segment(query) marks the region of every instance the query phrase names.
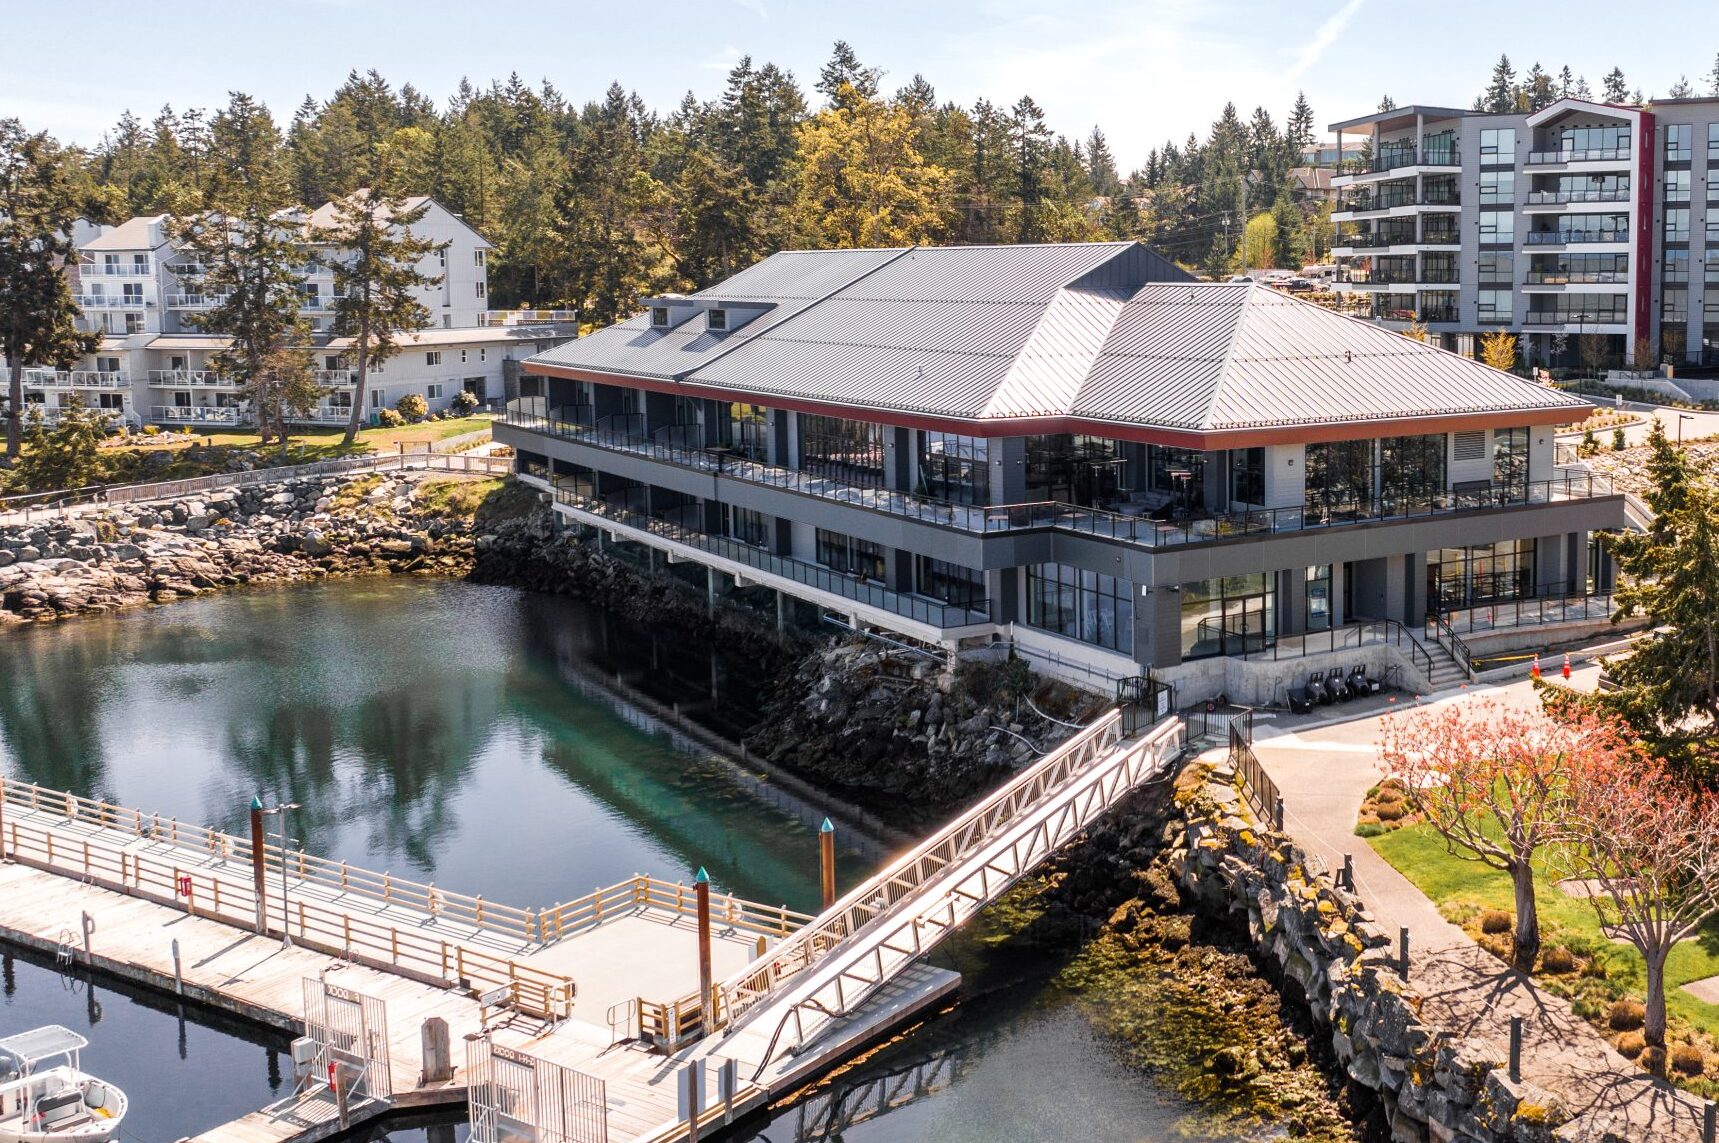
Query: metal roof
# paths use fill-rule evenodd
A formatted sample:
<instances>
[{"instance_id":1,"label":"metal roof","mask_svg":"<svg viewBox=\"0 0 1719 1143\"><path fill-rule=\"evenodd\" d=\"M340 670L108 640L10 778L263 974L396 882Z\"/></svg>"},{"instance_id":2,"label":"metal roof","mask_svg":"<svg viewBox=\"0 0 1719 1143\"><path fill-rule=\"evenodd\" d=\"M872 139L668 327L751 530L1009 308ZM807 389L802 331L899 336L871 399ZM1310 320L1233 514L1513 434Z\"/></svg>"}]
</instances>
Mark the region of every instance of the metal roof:
<instances>
[{"instance_id":1,"label":"metal roof","mask_svg":"<svg viewBox=\"0 0 1719 1143\"><path fill-rule=\"evenodd\" d=\"M1256 285L1196 283L1137 243L1099 243L863 251L789 252L775 255L696 297L749 299L776 303L763 316L733 330L712 334L696 316L674 330L652 330L644 314L534 357L528 362L725 389L740 397L780 398L971 420L1069 416L1149 427L1208 431L1582 406L1584 402L1384 329Z\"/></svg>"},{"instance_id":2,"label":"metal roof","mask_svg":"<svg viewBox=\"0 0 1719 1143\"><path fill-rule=\"evenodd\" d=\"M0 1050L17 1058L27 1065L45 1059L81 1050L88 1046L88 1041L79 1034L59 1025L50 1025L0 1039Z\"/></svg>"}]
</instances>

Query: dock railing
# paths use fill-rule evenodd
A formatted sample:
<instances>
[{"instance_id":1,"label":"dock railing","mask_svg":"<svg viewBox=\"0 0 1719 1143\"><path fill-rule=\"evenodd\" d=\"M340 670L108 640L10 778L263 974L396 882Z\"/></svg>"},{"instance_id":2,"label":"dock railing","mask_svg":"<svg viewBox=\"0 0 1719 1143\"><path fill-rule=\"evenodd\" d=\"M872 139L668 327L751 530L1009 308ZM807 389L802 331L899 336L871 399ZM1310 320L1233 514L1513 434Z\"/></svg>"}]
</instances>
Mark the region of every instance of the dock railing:
<instances>
[{"instance_id":1,"label":"dock railing","mask_svg":"<svg viewBox=\"0 0 1719 1143\"><path fill-rule=\"evenodd\" d=\"M543 911L538 918L542 942L549 943L602 923L609 916L641 909L653 909L690 917L696 913L695 888L685 883L671 883L645 874L636 876L578 899ZM711 912L714 925L771 937L783 937L816 918L781 906L762 905L727 894L712 893Z\"/></svg>"},{"instance_id":2,"label":"dock railing","mask_svg":"<svg viewBox=\"0 0 1719 1143\"><path fill-rule=\"evenodd\" d=\"M532 911L502 906L288 849L284 855L287 878L339 891L326 896L302 892L287 898L284 919L281 900L267 899L266 929L279 936L283 922L293 940L320 951L475 994L506 986L513 1007L548 1020L569 1015L576 991L572 979L537 969L512 958L474 947L455 932L442 935L411 915L458 918L480 931L505 931L518 935L532 929ZM254 928L258 901L250 874L250 840L26 783L0 779L0 853L22 862L248 929ZM269 845L264 858L271 877L279 878L283 853ZM402 912L392 918L372 906L378 903L398 905ZM348 901L373 907L342 908ZM72 838L60 831L79 826ZM4 810L31 810L31 817ZM129 843L147 841L147 850Z\"/></svg>"}]
</instances>

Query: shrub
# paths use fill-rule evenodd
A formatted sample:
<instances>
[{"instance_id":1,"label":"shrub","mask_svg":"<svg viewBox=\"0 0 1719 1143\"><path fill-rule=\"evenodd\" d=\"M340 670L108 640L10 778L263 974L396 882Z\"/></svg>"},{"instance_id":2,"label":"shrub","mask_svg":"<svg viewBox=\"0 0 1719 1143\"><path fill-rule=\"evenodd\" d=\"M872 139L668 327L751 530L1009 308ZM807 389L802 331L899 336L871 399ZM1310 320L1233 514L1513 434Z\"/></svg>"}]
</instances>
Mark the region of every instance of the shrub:
<instances>
[{"instance_id":1,"label":"shrub","mask_svg":"<svg viewBox=\"0 0 1719 1143\"><path fill-rule=\"evenodd\" d=\"M1641 1033L1632 1031L1620 1035L1615 1044L1616 1050L1627 1059L1635 1059L1641 1055L1646 1046L1644 1037Z\"/></svg>"},{"instance_id":2,"label":"shrub","mask_svg":"<svg viewBox=\"0 0 1719 1143\"><path fill-rule=\"evenodd\" d=\"M1407 814L1407 807L1400 801L1385 802L1381 801L1376 808L1376 816L1383 822L1398 822Z\"/></svg>"},{"instance_id":3,"label":"shrub","mask_svg":"<svg viewBox=\"0 0 1719 1143\"><path fill-rule=\"evenodd\" d=\"M1367 801L1376 798L1383 787L1379 785L1375 785L1368 788L1365 793L1364 797Z\"/></svg>"},{"instance_id":4,"label":"shrub","mask_svg":"<svg viewBox=\"0 0 1719 1143\"><path fill-rule=\"evenodd\" d=\"M159 427L155 425L147 425L142 429L143 435L152 437L158 435L160 431Z\"/></svg>"},{"instance_id":5,"label":"shrub","mask_svg":"<svg viewBox=\"0 0 1719 1143\"><path fill-rule=\"evenodd\" d=\"M1386 828L1375 820L1371 822L1361 821L1356 826L1354 832L1359 838L1371 838L1380 836L1388 832Z\"/></svg>"},{"instance_id":6,"label":"shrub","mask_svg":"<svg viewBox=\"0 0 1719 1143\"><path fill-rule=\"evenodd\" d=\"M460 416L468 416L478 408L480 400L472 393L462 389L452 397L452 410Z\"/></svg>"},{"instance_id":7,"label":"shrub","mask_svg":"<svg viewBox=\"0 0 1719 1143\"><path fill-rule=\"evenodd\" d=\"M1614 429L1612 441L1612 449L1615 451L1624 451L1627 447L1626 436L1623 427Z\"/></svg>"},{"instance_id":8,"label":"shrub","mask_svg":"<svg viewBox=\"0 0 1719 1143\"><path fill-rule=\"evenodd\" d=\"M1638 1063L1651 1074L1657 1076L1664 1076L1665 1072L1666 1053L1664 1049L1656 1047L1648 1047L1643 1050L1638 1058Z\"/></svg>"},{"instance_id":9,"label":"shrub","mask_svg":"<svg viewBox=\"0 0 1719 1143\"><path fill-rule=\"evenodd\" d=\"M1608 1024L1615 1031L1631 1031L1639 1029L1643 1026L1645 1018L1645 1008L1641 1003L1631 1000L1619 1000L1612 1005L1608 1014Z\"/></svg>"},{"instance_id":10,"label":"shrub","mask_svg":"<svg viewBox=\"0 0 1719 1143\"><path fill-rule=\"evenodd\" d=\"M1692 1044L1679 1044L1672 1047L1670 1051L1671 1066L1676 1070L1690 1076L1702 1075L1704 1070L1704 1055L1700 1048Z\"/></svg>"},{"instance_id":11,"label":"shrub","mask_svg":"<svg viewBox=\"0 0 1719 1143\"><path fill-rule=\"evenodd\" d=\"M1542 958L1542 970L1548 973L1562 974L1571 972L1575 966L1575 957L1567 948L1559 947L1551 947L1544 952Z\"/></svg>"},{"instance_id":12,"label":"shrub","mask_svg":"<svg viewBox=\"0 0 1719 1143\"><path fill-rule=\"evenodd\" d=\"M395 407L399 414L408 421L422 421L428 413L428 406L426 398L422 394L408 393L400 398Z\"/></svg>"},{"instance_id":13,"label":"shrub","mask_svg":"<svg viewBox=\"0 0 1719 1143\"><path fill-rule=\"evenodd\" d=\"M406 418L394 409L381 409L377 415L378 423L384 427L399 427L405 424Z\"/></svg>"},{"instance_id":14,"label":"shrub","mask_svg":"<svg viewBox=\"0 0 1719 1143\"><path fill-rule=\"evenodd\" d=\"M1487 910L1480 915L1480 926L1483 933L1490 935L1495 935L1511 932L1514 927L1514 918L1511 913L1500 910Z\"/></svg>"},{"instance_id":15,"label":"shrub","mask_svg":"<svg viewBox=\"0 0 1719 1143\"><path fill-rule=\"evenodd\" d=\"M1449 922L1460 927L1473 920L1480 912L1480 906L1470 901L1452 900L1439 906L1439 913Z\"/></svg>"}]
</instances>

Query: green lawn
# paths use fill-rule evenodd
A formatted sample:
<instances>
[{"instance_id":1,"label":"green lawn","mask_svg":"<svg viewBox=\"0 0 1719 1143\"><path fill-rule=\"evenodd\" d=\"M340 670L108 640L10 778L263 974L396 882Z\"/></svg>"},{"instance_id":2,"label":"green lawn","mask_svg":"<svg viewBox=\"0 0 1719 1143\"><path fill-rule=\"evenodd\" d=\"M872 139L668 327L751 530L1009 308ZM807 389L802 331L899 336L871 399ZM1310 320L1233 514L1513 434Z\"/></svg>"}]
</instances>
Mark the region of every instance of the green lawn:
<instances>
[{"instance_id":1,"label":"green lawn","mask_svg":"<svg viewBox=\"0 0 1719 1143\"><path fill-rule=\"evenodd\" d=\"M1582 957L1595 952L1604 960L1605 978L1541 974L1538 979L1556 992L1578 1000L1578 1010L1591 1016L1598 1012L1593 1006L1626 994L1640 1000L1646 991L1643 961L1632 947L1611 941L1602 932L1591 904L1566 894L1542 871L1535 881L1544 946L1565 945ZM1368 839L1372 847L1455 920L1462 905L1514 912L1514 894L1508 874L1453 856L1437 833L1425 825L1415 825ZM1719 1039L1719 1006L1700 1002L1681 989L1682 984L1719 974L1719 923L1711 922L1698 936L1678 945L1667 962L1667 1000L1674 1027L1679 1018Z\"/></svg>"},{"instance_id":2,"label":"green lawn","mask_svg":"<svg viewBox=\"0 0 1719 1143\"><path fill-rule=\"evenodd\" d=\"M289 450L306 461L376 451L389 451L405 444L409 449L490 427L495 422L492 417L475 416L448 420L431 421L394 428L372 427L361 429L353 446L342 444L343 429L332 427L294 429L289 437ZM194 430L203 444L256 449L260 447L260 438L253 430ZM150 447L180 449L188 447L187 443L176 443Z\"/></svg>"}]
</instances>

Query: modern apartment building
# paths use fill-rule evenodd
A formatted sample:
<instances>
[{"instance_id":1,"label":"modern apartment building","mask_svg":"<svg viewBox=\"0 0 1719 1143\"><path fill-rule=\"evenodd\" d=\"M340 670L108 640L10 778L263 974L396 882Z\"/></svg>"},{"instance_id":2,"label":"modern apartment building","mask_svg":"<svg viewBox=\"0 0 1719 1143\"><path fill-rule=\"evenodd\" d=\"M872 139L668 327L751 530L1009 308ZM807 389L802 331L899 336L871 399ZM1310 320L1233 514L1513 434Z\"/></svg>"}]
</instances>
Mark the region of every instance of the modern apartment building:
<instances>
[{"instance_id":1,"label":"modern apartment building","mask_svg":"<svg viewBox=\"0 0 1719 1143\"><path fill-rule=\"evenodd\" d=\"M213 358L228 342L216 331L201 329L195 318L218 300L195 292L195 268L169 237L167 215L138 217L114 227L79 226L73 290L82 313L80 327L103 334L100 348L72 371L30 367L25 371L26 401L51 419L68 396L75 393L85 406L103 407L130 425L238 424L245 416L235 382L214 369ZM507 365L575 336L574 314L567 311L489 311L487 264L490 243L434 199L409 200L408 208L426 207L412 233L438 244L418 268L442 281L418 291L432 325L409 339L399 354L372 373L369 406L378 411L412 391L426 396L432 411L447 409L462 388L489 402L503 398ZM310 326L319 382L329 393L304 423L344 423L350 411L355 375L344 353L348 343L332 335L336 288L332 252L307 248L301 286L302 312ZM283 225L304 227L332 225L332 206L283 214Z\"/></svg>"},{"instance_id":2,"label":"modern apartment building","mask_svg":"<svg viewBox=\"0 0 1719 1143\"><path fill-rule=\"evenodd\" d=\"M1356 312L1399 328L1417 317L1444 347L1472 354L1478 336L1498 328L1514 332L1529 364L1591 368L1597 361L1719 365L1719 99L1665 100L1642 108L1563 99L1531 114L1505 115L1414 105L1331 125L1341 147L1359 135L1366 151L1336 179L1338 289L1350 294ZM1649 361L1634 362L1637 344L1645 341Z\"/></svg>"},{"instance_id":3,"label":"modern apartment building","mask_svg":"<svg viewBox=\"0 0 1719 1143\"><path fill-rule=\"evenodd\" d=\"M956 649L1007 639L1044 669L1091 682L1153 673L1198 692L1223 690L1223 659L1268 655L1366 618L1413 639L1427 614L1521 596L1580 594L1607 576L1590 536L1625 526L1622 499L1585 472L1554 465L1553 425L1583 415L1581 400L1253 284L1199 283L1137 243L782 252L699 294L642 298L639 315L531 359L496 438L516 448L520 475L551 493L560 516L616 550L701 576L709 592Z\"/></svg>"}]
</instances>

